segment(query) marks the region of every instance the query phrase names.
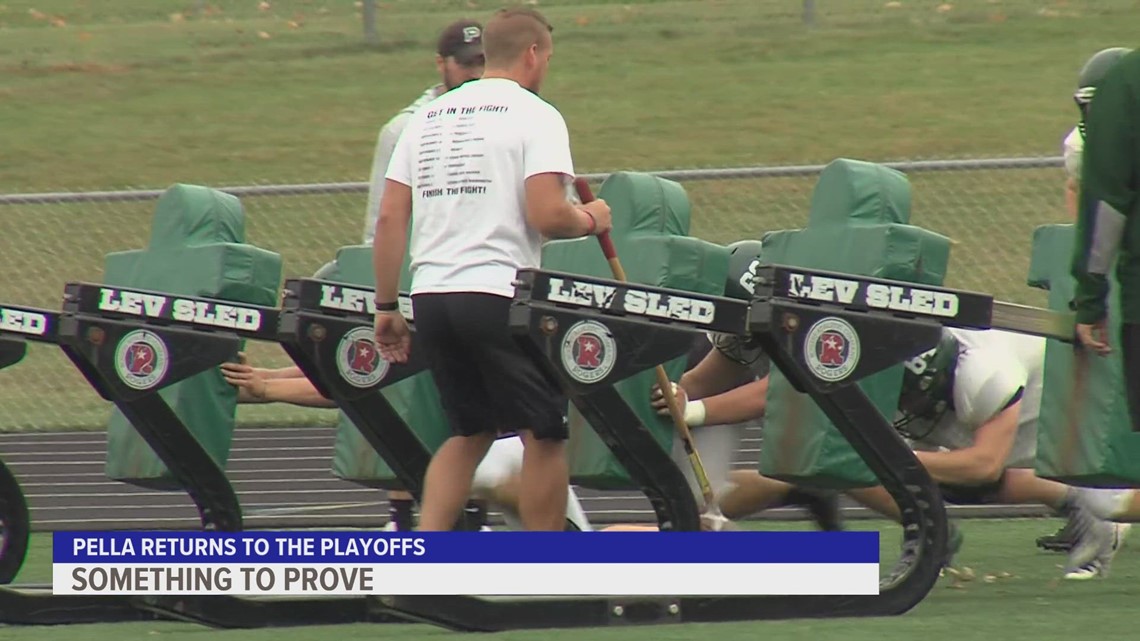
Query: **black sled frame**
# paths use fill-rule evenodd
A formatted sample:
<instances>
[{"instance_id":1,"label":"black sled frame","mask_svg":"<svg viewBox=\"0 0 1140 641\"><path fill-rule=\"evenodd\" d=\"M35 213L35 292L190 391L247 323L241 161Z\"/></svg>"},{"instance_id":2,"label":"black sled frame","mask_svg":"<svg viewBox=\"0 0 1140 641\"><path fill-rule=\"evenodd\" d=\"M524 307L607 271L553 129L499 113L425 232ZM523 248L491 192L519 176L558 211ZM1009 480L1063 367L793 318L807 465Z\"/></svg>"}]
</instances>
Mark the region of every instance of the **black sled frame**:
<instances>
[{"instance_id":1,"label":"black sled frame","mask_svg":"<svg viewBox=\"0 0 1140 641\"><path fill-rule=\"evenodd\" d=\"M66 286L64 309L60 322L59 341L65 353L101 396L115 404L170 471L174 483L159 489L185 489L198 508L204 529L233 532L243 530L241 505L222 467L213 459L159 393L168 386L237 359L241 339L276 341L280 311L276 308L90 283L71 283ZM187 621L220 628L276 627L390 621L391 617L371 612L365 599L360 597L276 598L246 598L227 595L196 596L132 596L133 607L154 617ZM139 342L166 356L165 365L156 358L157 379L123 371L123 358Z\"/></svg>"},{"instance_id":2,"label":"black sled frame","mask_svg":"<svg viewBox=\"0 0 1140 641\"><path fill-rule=\"evenodd\" d=\"M18 584L14 582L25 560L30 540L31 527L29 511L21 486L12 471L0 459L0 527L4 531L0 543L0 624L42 625L121 622L153 619L155 615L136 609L129 596L52 595L50 585ZM28 341L59 345L60 313L47 310L0 304L0 370L18 364L27 355Z\"/></svg>"},{"instance_id":3,"label":"black sled frame","mask_svg":"<svg viewBox=\"0 0 1140 641\"><path fill-rule=\"evenodd\" d=\"M650 435L612 386L619 380L674 358L691 344L692 332L722 332L755 337L796 390L810 396L852 445L901 508L903 551L894 568L880 582L880 594L864 596L783 596L548 598L534 599L420 596L378 597L379 609L450 629L466 631L593 627L612 625L899 615L916 606L934 587L946 556L948 519L939 490L909 447L855 382L936 346L944 326L990 328L993 300L989 296L899 282L764 265L755 273L755 295L751 302L543 270L519 271L511 323L522 345L560 381L572 401L652 501L661 529L697 530L696 500L675 464ZM818 377L809 366L808 334L822 321L843 323L864 347L852 371L834 382ZM610 348L621 351L608 374L588 383L570 374L572 350L564 357L567 335L592 323L613 339ZM920 305L871 306L869 286L901 287L898 300L929 300L904 297L915 290L952 297L957 306L953 315ZM814 277L835 277L859 283L848 301L804 297L803 285Z\"/></svg>"}]
</instances>

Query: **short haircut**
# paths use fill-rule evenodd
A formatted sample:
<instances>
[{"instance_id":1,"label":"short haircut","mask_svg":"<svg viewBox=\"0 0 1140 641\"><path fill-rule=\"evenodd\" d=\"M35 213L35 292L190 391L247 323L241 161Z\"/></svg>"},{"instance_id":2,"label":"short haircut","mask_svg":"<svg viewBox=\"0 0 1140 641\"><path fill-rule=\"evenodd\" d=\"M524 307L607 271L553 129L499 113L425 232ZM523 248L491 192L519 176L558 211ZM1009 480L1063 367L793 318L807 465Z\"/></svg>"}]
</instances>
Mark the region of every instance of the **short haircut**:
<instances>
[{"instance_id":1,"label":"short haircut","mask_svg":"<svg viewBox=\"0 0 1140 641\"><path fill-rule=\"evenodd\" d=\"M485 26L483 34L483 44L485 59L488 66L506 67L511 65L532 45L539 44L541 49L548 40L553 29L548 20L538 11L527 7L500 9Z\"/></svg>"}]
</instances>

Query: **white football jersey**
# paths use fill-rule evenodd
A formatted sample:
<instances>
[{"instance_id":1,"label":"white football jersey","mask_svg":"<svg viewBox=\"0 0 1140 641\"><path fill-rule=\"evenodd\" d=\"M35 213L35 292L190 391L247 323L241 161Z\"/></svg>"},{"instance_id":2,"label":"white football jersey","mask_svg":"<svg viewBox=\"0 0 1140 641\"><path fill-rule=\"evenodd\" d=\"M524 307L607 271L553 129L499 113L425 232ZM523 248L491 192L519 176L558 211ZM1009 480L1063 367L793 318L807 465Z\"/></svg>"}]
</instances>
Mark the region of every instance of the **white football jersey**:
<instances>
[{"instance_id":1,"label":"white football jersey","mask_svg":"<svg viewBox=\"0 0 1140 641\"><path fill-rule=\"evenodd\" d=\"M1023 388L1016 439L1006 462L1006 467L1033 467L1035 458L1037 422L1040 408L1046 340L1042 338L997 330L946 329L959 341L959 354L953 384L953 409L945 414L925 437L913 444L916 449L962 449L973 445L975 432L1003 410L1014 397L1019 388ZM925 433L930 426L919 418L911 429L917 433Z\"/></svg>"}]
</instances>

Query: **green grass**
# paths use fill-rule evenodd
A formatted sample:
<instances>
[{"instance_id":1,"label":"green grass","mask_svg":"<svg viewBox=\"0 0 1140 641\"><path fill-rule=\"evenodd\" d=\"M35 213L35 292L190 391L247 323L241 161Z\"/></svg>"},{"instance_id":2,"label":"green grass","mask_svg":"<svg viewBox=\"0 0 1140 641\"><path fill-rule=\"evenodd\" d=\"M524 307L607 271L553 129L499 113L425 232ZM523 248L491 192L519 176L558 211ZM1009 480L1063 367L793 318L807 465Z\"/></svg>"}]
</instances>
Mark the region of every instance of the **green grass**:
<instances>
[{"instance_id":1,"label":"green grass","mask_svg":"<svg viewBox=\"0 0 1140 641\"><path fill-rule=\"evenodd\" d=\"M799 0L727 0L595 1L545 0L538 5L555 23L556 54L544 94L566 114L580 171L825 163L839 156L870 160L1056 154L1077 113L1070 99L1077 70L1092 51L1133 41L1137 0L966 0L941 13L933 2L819 1L817 26L803 25ZM380 45L365 45L356 8L345 0L276 0L263 12L254 0L222 2L127 0L0 0L0 193L165 187L176 182L225 185L365 180L380 125L437 79L430 53L439 27L458 15L487 16L499 4L488 0L380 1ZM985 290L1015 302L1042 304L1044 298L1024 285L1032 228L1043 223L1064 221L1060 168L913 175L914 222L955 239L949 285ZM153 202L0 205L0 250L7 272L0 284L0 301L57 308L64 282L100 279L104 254L145 246ZM246 197L249 242L282 253L288 276L307 275L361 235L364 194L329 194L299 197ZM694 205L693 234L719 243L803 225L814 177L685 182ZM100 428L108 410L58 353L38 347L21 366L0 373L0 429ZM309 422L313 412L276 407L242 409L243 422ZM288 363L278 348L260 347L255 356L269 367Z\"/></svg>"},{"instance_id":2,"label":"green grass","mask_svg":"<svg viewBox=\"0 0 1140 641\"><path fill-rule=\"evenodd\" d=\"M974 520L961 522L967 538L958 563L974 570L977 578L955 589L950 578L943 578L924 601L904 616L873 619L811 620L553 631L526 631L479 636L514 641L558 641L587 638L598 641L667 641L711 637L724 641L754 641L758 634L773 641L813 641L838 637L848 641L889 641L921 638L925 641L958 641L963 638L1028 639L1035 641L1068 641L1086 633L1108 641L1135 637L1135 621L1130 615L1140 594L1140 555L1132 542L1119 553L1109 578L1082 583L1058 581L1063 555L1039 551L1032 543L1037 536L1053 532L1060 522L1052 519L1018 520ZM437 628L415 625L360 625L282 630L220 631L185 624L163 623L70 626L62 628L0 628L0 638L27 641L68 641L79 638L96 641L147 637L176 641L206 639L225 641L304 641L320 639L425 641L466 638ZM50 541L47 535L36 536L28 567L19 581L50 582ZM885 565L897 558L898 528L875 522L851 522L852 529L882 529L882 558ZM1004 572L1013 576L986 582L986 575L1000 576Z\"/></svg>"}]
</instances>

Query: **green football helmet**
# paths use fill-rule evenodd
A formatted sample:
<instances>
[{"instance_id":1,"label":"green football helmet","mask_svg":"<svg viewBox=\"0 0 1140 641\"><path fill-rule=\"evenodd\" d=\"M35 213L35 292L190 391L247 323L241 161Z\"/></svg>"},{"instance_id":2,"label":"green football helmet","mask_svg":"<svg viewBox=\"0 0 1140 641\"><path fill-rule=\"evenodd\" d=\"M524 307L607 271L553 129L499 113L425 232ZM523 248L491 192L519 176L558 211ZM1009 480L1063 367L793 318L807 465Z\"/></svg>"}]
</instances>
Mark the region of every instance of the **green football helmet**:
<instances>
[{"instance_id":1,"label":"green football helmet","mask_svg":"<svg viewBox=\"0 0 1140 641\"><path fill-rule=\"evenodd\" d=\"M1084 136L1084 122L1087 115L1088 106L1092 101L1097 87L1112 66L1124 56L1133 50L1122 47L1114 47L1101 50L1088 59L1078 74L1077 90L1074 94L1074 99L1081 114L1079 126L1082 137Z\"/></svg>"},{"instance_id":2,"label":"green football helmet","mask_svg":"<svg viewBox=\"0 0 1140 641\"><path fill-rule=\"evenodd\" d=\"M893 425L903 435L914 440L920 440L927 436L943 415L953 407L953 383L959 352L959 342L951 333L943 331L942 337L936 347L904 362L904 373L898 408L900 415ZM922 433L917 433L910 427L916 420L927 424L928 429Z\"/></svg>"},{"instance_id":3,"label":"green football helmet","mask_svg":"<svg viewBox=\"0 0 1140 641\"><path fill-rule=\"evenodd\" d=\"M728 245L730 252L724 295L727 297L751 300L754 292L754 281L756 268L760 263L760 255L762 251L762 242L757 240L742 240Z\"/></svg>"}]
</instances>

